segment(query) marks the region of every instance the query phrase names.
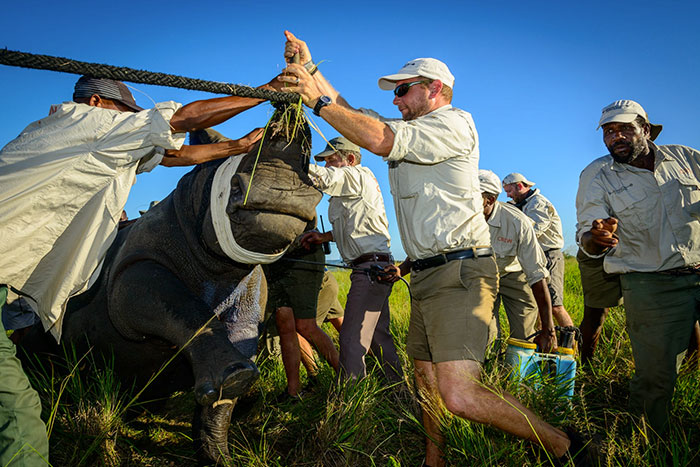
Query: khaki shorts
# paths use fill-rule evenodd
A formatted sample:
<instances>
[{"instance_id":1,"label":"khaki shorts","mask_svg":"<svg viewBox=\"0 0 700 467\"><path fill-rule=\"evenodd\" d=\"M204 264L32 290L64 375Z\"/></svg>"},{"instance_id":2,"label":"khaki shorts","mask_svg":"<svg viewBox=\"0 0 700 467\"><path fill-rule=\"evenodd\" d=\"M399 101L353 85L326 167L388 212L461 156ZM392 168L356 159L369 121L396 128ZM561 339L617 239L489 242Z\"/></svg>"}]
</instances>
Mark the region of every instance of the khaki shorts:
<instances>
[{"instance_id":1,"label":"khaki shorts","mask_svg":"<svg viewBox=\"0 0 700 467\"><path fill-rule=\"evenodd\" d=\"M268 282L268 307L273 312L281 307L292 307L295 319L315 319L317 312L317 302L324 275L324 266L290 261L285 261L283 258L265 268L266 277ZM293 259L323 263L325 259L322 249L318 247L314 252L301 256L297 256Z\"/></svg>"},{"instance_id":2,"label":"khaki shorts","mask_svg":"<svg viewBox=\"0 0 700 467\"><path fill-rule=\"evenodd\" d=\"M409 354L413 359L436 362L463 360L472 360L483 362L489 336L489 326L493 315L492 312L498 288L498 270L494 257L485 257L452 261L440 266L412 273L411 282L412 306L406 347Z\"/></svg>"},{"instance_id":3,"label":"khaki shorts","mask_svg":"<svg viewBox=\"0 0 700 467\"><path fill-rule=\"evenodd\" d=\"M620 281L620 275L605 273L603 267L603 258L591 258L584 253L579 249L577 255L577 259L580 273L585 305L592 308L607 308L622 305L622 291Z\"/></svg>"},{"instance_id":4,"label":"khaki shorts","mask_svg":"<svg viewBox=\"0 0 700 467\"><path fill-rule=\"evenodd\" d=\"M323 278L321 289L318 296L318 301L316 319L319 328L324 322L343 317L345 312L338 299L339 287L337 281L331 272L325 271Z\"/></svg>"},{"instance_id":5,"label":"khaki shorts","mask_svg":"<svg viewBox=\"0 0 700 467\"><path fill-rule=\"evenodd\" d=\"M547 269L550 274L548 285L549 290L553 307L563 306L564 288L564 280L565 264L563 255L560 249L551 249L544 252L547 259Z\"/></svg>"}]
</instances>

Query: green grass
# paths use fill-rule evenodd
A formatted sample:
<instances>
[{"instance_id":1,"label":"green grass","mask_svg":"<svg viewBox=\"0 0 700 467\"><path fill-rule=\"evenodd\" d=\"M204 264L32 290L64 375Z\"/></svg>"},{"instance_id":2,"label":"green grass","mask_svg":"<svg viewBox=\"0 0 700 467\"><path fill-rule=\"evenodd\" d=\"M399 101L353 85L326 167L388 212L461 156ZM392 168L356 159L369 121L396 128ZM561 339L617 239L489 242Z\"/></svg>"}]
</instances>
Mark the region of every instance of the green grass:
<instances>
[{"instance_id":1,"label":"green grass","mask_svg":"<svg viewBox=\"0 0 700 467\"><path fill-rule=\"evenodd\" d=\"M424 436L414 390L411 364L404 350L409 318L409 294L404 284L397 283L391 297L392 329L407 378L403 384L389 386L373 375L356 384L339 385L331 368L323 362L317 382L308 387L302 402L278 404L274 401L286 385L282 364L275 358L262 358L259 364L263 376L248 395L238 403L229 432L233 466L415 466L423 462ZM700 465L700 371L687 369L679 377L674 398L671 431L663 442L650 442L643 421L627 412L628 385L633 369L629 340L624 329L624 311L621 306L610 313L592 366L578 370L575 395L570 404L560 402L552 385L537 392L509 381L499 360L491 359L484 366L484 380L516 395L521 401L555 425L570 424L599 442L604 466ZM50 367L32 381L42 396L46 418L52 414L51 458L54 465L86 466L101 465L187 466L196 464L191 447L190 425L194 402L191 394L176 394L154 412L130 401L135 391L119 388L110 371L98 370L90 356L73 365L74 372L66 378L54 377ZM471 423L440 412L446 444L445 455L451 466L514 466L550 464L544 454L529 443L485 426ZM565 305L577 324L582 318L583 302L575 259L567 258ZM343 305L349 285L348 272L335 272L340 286L340 298Z\"/></svg>"}]
</instances>

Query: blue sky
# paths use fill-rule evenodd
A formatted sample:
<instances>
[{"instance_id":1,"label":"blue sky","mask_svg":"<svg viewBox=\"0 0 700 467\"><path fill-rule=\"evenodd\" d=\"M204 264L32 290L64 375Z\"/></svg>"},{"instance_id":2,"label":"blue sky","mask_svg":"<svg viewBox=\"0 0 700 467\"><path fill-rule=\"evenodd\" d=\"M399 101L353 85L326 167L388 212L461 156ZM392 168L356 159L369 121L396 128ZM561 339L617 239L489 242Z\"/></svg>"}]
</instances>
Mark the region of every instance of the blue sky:
<instances>
[{"instance_id":1,"label":"blue sky","mask_svg":"<svg viewBox=\"0 0 700 467\"><path fill-rule=\"evenodd\" d=\"M289 29L309 44L313 57L331 82L352 105L372 108L387 117L398 117L390 92L378 90L378 76L395 72L408 60L429 55L447 63L456 78L453 104L472 113L480 136L481 167L492 170L502 177L513 170L527 175L555 205L562 219L567 249L574 245L575 216L574 201L580 171L590 161L606 153L597 124L602 106L620 98L635 99L645 107L652 122L665 125L657 143L700 147L700 87L697 80L700 73L700 2L538 2L342 2L125 2L100 5L96 2L24 2L7 2L0 18L0 47L254 86L267 81L283 68L283 29ZM31 122L47 115L50 105L70 99L76 75L0 66L1 104L0 145L6 144ZM187 170L161 167L138 178L125 208L132 219L153 200L165 198ZM383 192L392 233L392 249L399 260L403 258L384 161L365 151L362 162L376 173ZM149 108L153 101L174 100L185 103L214 96L205 93L135 84L144 94L134 92L138 104ZM239 137L268 120L272 108L266 103L216 128L229 137ZM327 139L336 136L334 130L316 118ZM324 149L323 137L314 136L314 153ZM327 204L324 199L318 210L326 219Z\"/></svg>"}]
</instances>

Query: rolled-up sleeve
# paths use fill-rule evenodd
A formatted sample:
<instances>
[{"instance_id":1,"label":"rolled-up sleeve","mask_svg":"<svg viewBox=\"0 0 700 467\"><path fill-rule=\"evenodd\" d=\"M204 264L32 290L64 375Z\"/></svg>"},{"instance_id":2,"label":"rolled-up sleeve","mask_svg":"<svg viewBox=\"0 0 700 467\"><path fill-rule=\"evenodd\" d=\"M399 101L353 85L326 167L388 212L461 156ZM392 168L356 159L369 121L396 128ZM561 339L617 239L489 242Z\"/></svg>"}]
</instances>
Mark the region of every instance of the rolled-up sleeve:
<instances>
[{"instance_id":1,"label":"rolled-up sleeve","mask_svg":"<svg viewBox=\"0 0 700 467\"><path fill-rule=\"evenodd\" d=\"M98 132L95 142L97 152L110 157L123 158L133 161L144 158L152 159L152 163L144 163L144 169L158 165L153 163L160 157L154 149L157 147L165 149L180 149L184 143L187 133L172 133L170 126L170 120L175 112L183 106L177 102L169 101L157 104L154 108L135 113L127 112L114 112L111 121L102 126L106 130L102 133Z\"/></svg>"},{"instance_id":2,"label":"rolled-up sleeve","mask_svg":"<svg viewBox=\"0 0 700 467\"><path fill-rule=\"evenodd\" d=\"M353 167L344 167L340 168L332 167L323 167L316 165L309 165L309 173L315 186L324 193L333 196L341 196L345 197L360 196L362 192L362 176L360 172Z\"/></svg>"},{"instance_id":3,"label":"rolled-up sleeve","mask_svg":"<svg viewBox=\"0 0 700 467\"><path fill-rule=\"evenodd\" d=\"M583 234L591 230L593 221L599 219L606 219L611 216L609 207L606 200L606 191L601 185L597 176L592 181L583 195L580 209L577 214L578 224L578 230L576 236L576 240L584 254L592 258L597 258L602 257L614 250L614 248L602 254L594 255L587 252L581 243L581 238Z\"/></svg>"},{"instance_id":4,"label":"rolled-up sleeve","mask_svg":"<svg viewBox=\"0 0 700 467\"><path fill-rule=\"evenodd\" d=\"M530 286L543 279L546 279L549 275L547 268L547 261L542 249L537 241L534 230L530 224L522 223L520 230L520 240L518 244L517 255L518 260L526 276L527 281Z\"/></svg>"},{"instance_id":5,"label":"rolled-up sleeve","mask_svg":"<svg viewBox=\"0 0 700 467\"><path fill-rule=\"evenodd\" d=\"M423 117L413 120L406 121L399 119L385 119L375 112L368 109L359 109L362 113L377 118L386 124L394 134L394 143L389 154L384 157L384 161L395 161L404 160L414 163L428 165L436 164L457 156L462 156L470 154L478 147L478 141L472 119L468 113L450 106L444 106ZM450 134L450 138L445 138L445 133Z\"/></svg>"}]
</instances>

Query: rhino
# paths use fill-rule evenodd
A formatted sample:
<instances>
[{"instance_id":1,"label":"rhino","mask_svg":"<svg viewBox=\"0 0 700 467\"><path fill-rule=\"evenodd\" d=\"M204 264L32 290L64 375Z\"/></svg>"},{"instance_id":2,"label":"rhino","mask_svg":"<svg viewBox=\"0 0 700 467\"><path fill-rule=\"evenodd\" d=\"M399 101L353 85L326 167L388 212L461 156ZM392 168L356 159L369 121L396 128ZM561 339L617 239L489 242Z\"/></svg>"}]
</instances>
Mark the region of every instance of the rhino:
<instances>
[{"instance_id":1,"label":"rhino","mask_svg":"<svg viewBox=\"0 0 700 467\"><path fill-rule=\"evenodd\" d=\"M197 405L193 421L195 446L199 458L219 462L229 457L227 434L235 399L247 391L260 374L253 361L257 347L259 323L266 299L266 283L259 264L272 262L280 257L298 235L314 226L316 206L322 197L307 175L311 146L311 136L308 124L294 121L298 114L290 107L280 107L275 111L263 139L246 156L236 156L199 165L182 178L173 192L132 224L120 231L106 256L98 279L90 289L69 302L64 319L62 345L88 343L92 348L113 358L115 374L125 383L140 388L178 352L177 356L148 387L143 395L144 399L164 397L176 391L193 389ZM46 350L49 336L38 326L23 340L22 345L29 353ZM221 141L221 135L209 130L191 134L191 144Z\"/></svg>"}]
</instances>

